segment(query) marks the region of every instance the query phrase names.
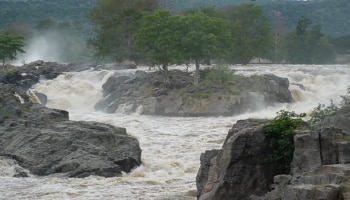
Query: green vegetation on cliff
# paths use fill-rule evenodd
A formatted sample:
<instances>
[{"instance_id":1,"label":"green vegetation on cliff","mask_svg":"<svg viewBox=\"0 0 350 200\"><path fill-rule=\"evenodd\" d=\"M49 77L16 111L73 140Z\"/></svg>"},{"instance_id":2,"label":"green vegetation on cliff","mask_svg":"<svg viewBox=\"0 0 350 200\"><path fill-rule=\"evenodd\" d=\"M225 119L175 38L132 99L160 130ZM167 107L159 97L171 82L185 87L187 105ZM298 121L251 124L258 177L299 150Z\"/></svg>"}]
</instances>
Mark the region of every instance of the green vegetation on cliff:
<instances>
[{"instance_id":1,"label":"green vegetation on cliff","mask_svg":"<svg viewBox=\"0 0 350 200\"><path fill-rule=\"evenodd\" d=\"M268 161L273 162L278 162L283 169L284 173L289 174L290 166L293 158L294 148L294 134L295 129L303 124L302 118L307 115L304 113L298 114L292 111L293 112L282 110L277 113L277 115L270 123L265 126L265 133L270 139L269 145L271 152L268 157Z\"/></svg>"}]
</instances>

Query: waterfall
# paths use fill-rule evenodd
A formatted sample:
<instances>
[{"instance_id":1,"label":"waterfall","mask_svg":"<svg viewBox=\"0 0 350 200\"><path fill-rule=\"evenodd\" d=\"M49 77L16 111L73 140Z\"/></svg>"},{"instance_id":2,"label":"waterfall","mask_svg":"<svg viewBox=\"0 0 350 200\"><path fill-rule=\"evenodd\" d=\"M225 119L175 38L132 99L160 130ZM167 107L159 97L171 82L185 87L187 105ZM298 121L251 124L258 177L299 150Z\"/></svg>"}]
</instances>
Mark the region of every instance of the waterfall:
<instances>
[{"instance_id":1,"label":"waterfall","mask_svg":"<svg viewBox=\"0 0 350 200\"><path fill-rule=\"evenodd\" d=\"M319 103L329 104L331 100L335 103L339 103L350 82L350 66L342 65L239 65L230 67L235 69L235 73L247 76L272 73L278 76L289 78L290 88L295 102L288 104L279 104L254 113L246 113L239 116L225 117L192 117L188 118L176 117L146 116L138 114L143 112L141 107L138 113L125 115L122 111L112 114L108 114L94 111L93 106L102 96L102 85L110 77L114 75L134 74L135 70L70 72L61 75L53 80L43 80L32 88L33 91L46 94L48 98L47 107L69 110L71 120L97 121L127 128L128 134L138 138L142 151L142 165L131 172L120 177L106 178L91 176L83 179L65 178L55 176L39 177L31 177L23 179L10 177L6 174L0 174L0 192L5 198L32 199L160 199L196 199L196 189L195 180L199 165L200 154L206 150L221 148L228 131L237 120L248 118L272 118L280 109L310 113ZM186 70L186 66L177 66L176 68ZM140 68L145 71L149 68Z\"/></svg>"}]
</instances>

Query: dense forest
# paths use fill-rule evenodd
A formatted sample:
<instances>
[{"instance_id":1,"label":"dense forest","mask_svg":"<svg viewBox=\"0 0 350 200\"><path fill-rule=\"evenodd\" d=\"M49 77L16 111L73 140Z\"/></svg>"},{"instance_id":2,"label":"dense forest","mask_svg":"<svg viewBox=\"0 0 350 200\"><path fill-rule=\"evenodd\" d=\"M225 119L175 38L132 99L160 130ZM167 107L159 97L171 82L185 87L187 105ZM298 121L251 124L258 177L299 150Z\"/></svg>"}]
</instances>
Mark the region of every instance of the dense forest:
<instances>
[{"instance_id":1,"label":"dense forest","mask_svg":"<svg viewBox=\"0 0 350 200\"><path fill-rule=\"evenodd\" d=\"M87 21L85 14L96 2L96 0L18 0L14 0L8 1L0 0L0 29L10 25L15 22L24 22L32 27L36 25L39 21L49 18L52 18L58 21L64 21L79 22L83 23Z\"/></svg>"},{"instance_id":2,"label":"dense forest","mask_svg":"<svg viewBox=\"0 0 350 200\"><path fill-rule=\"evenodd\" d=\"M284 23L287 28L294 28L300 16L305 16L309 18L315 23L320 24L324 33L333 36L350 35L350 23L346 23L350 17L350 2L347 0L313 0L311 1L281 0L197 0L160 0L160 6L171 10L175 12L178 12L188 8L214 6L218 8L245 3L253 3L262 6L265 14L272 23L276 17L276 12L280 13ZM41 20L49 17L59 21L70 21L86 23L86 13L96 2L96 0L14 0L8 1L4 0L0 0L0 28L3 28L16 21L23 21L33 26Z\"/></svg>"},{"instance_id":3,"label":"dense forest","mask_svg":"<svg viewBox=\"0 0 350 200\"><path fill-rule=\"evenodd\" d=\"M144 0L14 0L10 1L0 0L0 28L11 34L19 34L25 36L27 45L40 42L39 46L50 44L50 50L60 58L59 62L74 62L86 59L94 55L103 59L109 59L120 62L127 60L146 62L155 62L149 54L152 50L170 45L170 43L163 44L164 41L176 41L179 37L181 31L186 29L182 24L181 20L185 21L193 27L199 23L192 23L193 19L204 20L203 24L217 18L224 20L229 29L232 45L226 51L227 55L220 55L227 63L247 63L254 58L266 58L276 62L303 63L333 63L336 54L348 54L350 50L350 25L347 21L349 14L350 3L345 0L278 0ZM161 46L147 49L154 44L153 38L149 38L150 44L137 44L137 34L140 42L145 40L139 34L142 29L145 11L153 11L159 9L169 10L165 17L170 19L161 23L170 24L165 30L171 30L178 36L172 36L167 33ZM212 46L203 47L203 51L196 62L205 59L214 59L214 46L223 49L219 41L212 40ZM186 58L194 60L194 55L182 55L184 51L177 51L177 57L166 61L166 64L171 63L184 62ZM182 48L176 42L171 50L178 49L189 49L184 42ZM213 25L203 25L192 31L198 32L205 27L217 27ZM150 18L156 17L165 13L153 13ZM222 34L210 29L212 35ZM147 30L152 24L153 18L144 30ZM202 34L209 34L209 28ZM189 40L192 44L195 38ZM231 42L225 42L221 44L230 44ZM178 30L175 26L181 26ZM156 30L158 36L160 30ZM169 51L169 55L175 53ZM203 41L197 44L202 45ZM205 21L205 17L210 17ZM221 36L217 38L225 38Z\"/></svg>"}]
</instances>

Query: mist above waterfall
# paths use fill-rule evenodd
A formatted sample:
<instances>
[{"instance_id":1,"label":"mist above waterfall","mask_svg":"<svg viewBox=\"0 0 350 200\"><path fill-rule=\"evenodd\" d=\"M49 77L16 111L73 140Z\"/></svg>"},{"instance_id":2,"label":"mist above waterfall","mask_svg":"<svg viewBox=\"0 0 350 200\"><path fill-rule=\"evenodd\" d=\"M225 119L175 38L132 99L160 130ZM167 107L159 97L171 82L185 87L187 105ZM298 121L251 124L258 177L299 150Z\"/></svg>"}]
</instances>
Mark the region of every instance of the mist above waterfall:
<instances>
[{"instance_id":1,"label":"mist above waterfall","mask_svg":"<svg viewBox=\"0 0 350 200\"><path fill-rule=\"evenodd\" d=\"M81 28L77 25L69 23L58 23L54 21L47 20L42 23L44 24L39 24L35 33L26 39L25 53L17 55L17 59L16 64L22 64L32 62L38 60L43 60L49 62L53 62L68 63L81 61L89 57L88 52L85 46L85 42L81 36Z\"/></svg>"}]
</instances>

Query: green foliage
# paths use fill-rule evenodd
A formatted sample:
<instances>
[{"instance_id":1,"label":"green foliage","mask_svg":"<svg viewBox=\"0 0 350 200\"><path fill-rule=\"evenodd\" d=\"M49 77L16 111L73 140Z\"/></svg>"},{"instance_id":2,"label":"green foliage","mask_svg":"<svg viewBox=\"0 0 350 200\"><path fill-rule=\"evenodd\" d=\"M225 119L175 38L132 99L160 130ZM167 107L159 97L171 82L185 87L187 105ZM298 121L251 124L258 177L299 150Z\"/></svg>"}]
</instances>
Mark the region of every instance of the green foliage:
<instances>
[{"instance_id":1,"label":"green foliage","mask_svg":"<svg viewBox=\"0 0 350 200\"><path fill-rule=\"evenodd\" d=\"M286 44L287 56L286 60L291 63L296 64L314 64L333 63L336 57L336 53L331 43L329 42L328 37L325 37L321 32L321 25L313 25L310 30L311 20L303 16L299 18L298 24L295 31L291 32L287 37L288 43Z\"/></svg>"},{"instance_id":2,"label":"green foliage","mask_svg":"<svg viewBox=\"0 0 350 200\"><path fill-rule=\"evenodd\" d=\"M350 106L350 85L347 89L347 93L345 95L341 95L341 99L342 99L341 103L341 107L343 107Z\"/></svg>"},{"instance_id":3,"label":"green foliage","mask_svg":"<svg viewBox=\"0 0 350 200\"><path fill-rule=\"evenodd\" d=\"M213 92L213 87L217 90L220 88L226 91L226 93L230 94L231 95L236 95L240 94L240 92L238 88L234 87L234 85L232 85L232 82L236 77L233 70L229 69L228 66L221 66L221 65L216 67L206 68L202 70L200 70L200 83L199 85L194 87L195 89L195 95L199 98L208 98Z\"/></svg>"},{"instance_id":4,"label":"green foliage","mask_svg":"<svg viewBox=\"0 0 350 200\"><path fill-rule=\"evenodd\" d=\"M134 37L135 41L139 48L146 52L154 64L162 64L165 74L167 70L167 66L171 63L181 63L192 60L196 62L195 85L199 80L199 66L201 61L208 58L213 59L225 55L227 49L230 48L231 40L226 21L220 18L212 17L208 16L201 12L196 12L183 15L171 15L169 11L163 10L157 10L157 11L145 13L143 16L143 23L137 32Z\"/></svg>"},{"instance_id":5,"label":"green foliage","mask_svg":"<svg viewBox=\"0 0 350 200\"><path fill-rule=\"evenodd\" d=\"M334 115L339 109L331 100L331 104L329 106L323 105L325 104L320 104L315 108L314 109L310 115L310 119L308 121L313 129L314 128L315 128L318 123L326 118L327 116Z\"/></svg>"},{"instance_id":6,"label":"green foliage","mask_svg":"<svg viewBox=\"0 0 350 200\"><path fill-rule=\"evenodd\" d=\"M342 36L350 34L350 25L344 22L348 19L349 15L350 4L348 0L322 0L318 1L272 1L263 5L264 12L268 17L272 21L274 17L273 12L274 10L282 14L283 22L288 29L293 28L297 23L298 17L305 16L323 27L323 32L328 35L337 36Z\"/></svg>"},{"instance_id":7,"label":"green foliage","mask_svg":"<svg viewBox=\"0 0 350 200\"><path fill-rule=\"evenodd\" d=\"M142 12L154 10L157 6L158 2L157 0L98 0L97 3L89 13L88 17L95 30L95 35L89 39L88 43L90 47L94 49L98 57L103 58L110 58L116 61L121 62L127 60L138 60L140 55L135 46L133 36L139 29L142 17Z\"/></svg>"},{"instance_id":8,"label":"green foliage","mask_svg":"<svg viewBox=\"0 0 350 200\"><path fill-rule=\"evenodd\" d=\"M5 59L9 59L12 60L16 59L16 56L17 52L21 52L24 53L24 50L22 49L24 45L24 37L20 35L12 35L5 33L0 33L0 60L2 60L2 64L4 67L5 63Z\"/></svg>"},{"instance_id":9,"label":"green foliage","mask_svg":"<svg viewBox=\"0 0 350 200\"><path fill-rule=\"evenodd\" d=\"M265 134L270 140L269 146L271 151L267 159L271 162L276 162L283 166L285 173L289 173L291 160L292 161L294 149L294 143L293 138L295 129L303 124L302 118L307 115L304 113L298 114L293 111L291 112L282 110L277 113L277 115L270 123L265 126Z\"/></svg>"},{"instance_id":10,"label":"green foliage","mask_svg":"<svg viewBox=\"0 0 350 200\"><path fill-rule=\"evenodd\" d=\"M331 64L335 61L336 57L336 53L335 49L331 43L329 41L327 37L321 37L317 42L314 47L313 52L312 50L312 55L311 59L312 63L317 64Z\"/></svg>"},{"instance_id":11,"label":"green foliage","mask_svg":"<svg viewBox=\"0 0 350 200\"><path fill-rule=\"evenodd\" d=\"M218 66L204 69L200 71L200 77L202 81L202 82L206 82L223 84L227 84L234 79L234 71L227 66L220 65Z\"/></svg>"},{"instance_id":12,"label":"green foliage","mask_svg":"<svg viewBox=\"0 0 350 200\"><path fill-rule=\"evenodd\" d=\"M234 63L240 63L247 64L253 57L271 58L272 56L273 39L271 27L269 23L262 10L262 8L253 4L244 4L234 7L226 8L224 11L229 22L229 25L231 30L232 38L234 38L235 42L227 60L228 61Z\"/></svg>"},{"instance_id":13,"label":"green foliage","mask_svg":"<svg viewBox=\"0 0 350 200\"><path fill-rule=\"evenodd\" d=\"M330 42L331 42L335 49L338 54L349 54L350 52L350 35L346 35L348 36L343 36L339 37L331 38Z\"/></svg>"},{"instance_id":14,"label":"green foliage","mask_svg":"<svg viewBox=\"0 0 350 200\"><path fill-rule=\"evenodd\" d=\"M30 26L28 27L32 27L40 21L48 18L52 18L58 21L69 21L86 22L85 13L95 4L97 0L40 0L20 1L12 0L10 1L0 1L0 27L5 27L12 23L17 22L24 22Z\"/></svg>"},{"instance_id":15,"label":"green foliage","mask_svg":"<svg viewBox=\"0 0 350 200\"><path fill-rule=\"evenodd\" d=\"M135 42L138 47L149 55L153 64L160 64L166 66L175 59L176 54L175 49L175 40L179 40L178 39L175 34L172 26L173 20L169 18L172 17L169 11L165 10L157 10L153 12L147 12L143 14L143 21L141 26L138 30L134 37Z\"/></svg>"},{"instance_id":16,"label":"green foliage","mask_svg":"<svg viewBox=\"0 0 350 200\"><path fill-rule=\"evenodd\" d=\"M323 104L320 104L315 108L314 109L310 115L310 119L308 121L313 129L314 128L315 128L319 122L320 122L323 120L328 116L332 116L332 115L336 114L336 112L345 107L350 106L350 85L347 89L347 93L344 95L342 95L340 96L342 100L339 106L335 105L332 100L330 104L330 105L327 106Z\"/></svg>"},{"instance_id":17,"label":"green foliage","mask_svg":"<svg viewBox=\"0 0 350 200\"><path fill-rule=\"evenodd\" d=\"M180 45L178 47L178 51L181 52L181 57L185 60L191 60L195 62L196 68L194 78L194 85L198 84L199 80L199 76L200 63L205 60L219 59L227 55L228 51L232 46L232 39L228 25L227 21L221 18L209 16L200 11L180 16L178 26L177 26L180 31L179 36L181 39Z\"/></svg>"}]
</instances>

